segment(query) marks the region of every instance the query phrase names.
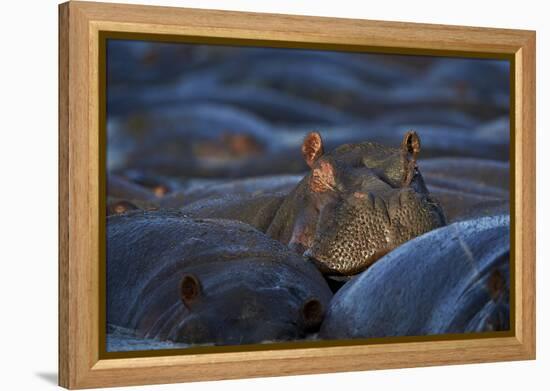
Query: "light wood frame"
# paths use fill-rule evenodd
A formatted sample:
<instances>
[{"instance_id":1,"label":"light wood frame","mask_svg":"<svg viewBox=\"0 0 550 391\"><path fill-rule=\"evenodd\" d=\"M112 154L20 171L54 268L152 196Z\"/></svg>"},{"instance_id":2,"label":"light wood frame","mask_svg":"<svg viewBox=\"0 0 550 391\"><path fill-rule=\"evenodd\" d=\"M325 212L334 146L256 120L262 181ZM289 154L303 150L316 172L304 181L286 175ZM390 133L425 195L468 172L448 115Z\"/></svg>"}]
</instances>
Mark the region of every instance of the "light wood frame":
<instances>
[{"instance_id":1,"label":"light wood frame","mask_svg":"<svg viewBox=\"0 0 550 391\"><path fill-rule=\"evenodd\" d=\"M281 15L81 2L70 2L59 5L59 326L59 384L68 388L82 388L300 374L527 359L535 359L535 32L529 31ZM100 142L99 72L98 68L99 36L101 31L165 34L176 36L212 37L284 42L300 45L340 45L384 51L426 53L449 53L469 55L500 54L509 56L514 61L511 121L515 134L512 143L512 165L515 169L512 189L514 202L512 208L515 267L511 276L515 292L511 300L515 308L511 336L495 338L409 342L220 353L209 353L175 356L108 359L100 359L98 323L100 319L98 300L100 281L99 259L101 244L99 232Z\"/></svg>"}]
</instances>

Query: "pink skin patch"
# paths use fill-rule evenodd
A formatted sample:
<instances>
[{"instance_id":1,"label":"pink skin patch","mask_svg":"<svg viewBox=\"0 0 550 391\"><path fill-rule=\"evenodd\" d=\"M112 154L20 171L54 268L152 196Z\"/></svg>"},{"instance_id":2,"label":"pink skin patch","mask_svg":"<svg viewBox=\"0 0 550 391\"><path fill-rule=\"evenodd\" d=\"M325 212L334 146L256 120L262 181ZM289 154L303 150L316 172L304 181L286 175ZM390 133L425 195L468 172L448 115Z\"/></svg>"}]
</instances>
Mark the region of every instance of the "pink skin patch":
<instances>
[{"instance_id":1,"label":"pink skin patch","mask_svg":"<svg viewBox=\"0 0 550 391\"><path fill-rule=\"evenodd\" d=\"M307 249L311 247L315 233L315 229L316 225L315 222L317 217L310 211L305 210L303 214L299 217L295 223L291 238L289 242L289 247L294 251L301 254Z\"/></svg>"},{"instance_id":2,"label":"pink skin patch","mask_svg":"<svg viewBox=\"0 0 550 391\"><path fill-rule=\"evenodd\" d=\"M297 253L302 254L306 249L311 248L312 236L309 232L303 231L299 229L295 229L292 235L292 237L289 243L289 247Z\"/></svg>"},{"instance_id":3,"label":"pink skin patch","mask_svg":"<svg viewBox=\"0 0 550 391\"><path fill-rule=\"evenodd\" d=\"M335 182L334 174L334 170L331 164L322 160L314 170L313 170L310 182L310 187L313 192L324 192L330 190L334 190Z\"/></svg>"}]
</instances>

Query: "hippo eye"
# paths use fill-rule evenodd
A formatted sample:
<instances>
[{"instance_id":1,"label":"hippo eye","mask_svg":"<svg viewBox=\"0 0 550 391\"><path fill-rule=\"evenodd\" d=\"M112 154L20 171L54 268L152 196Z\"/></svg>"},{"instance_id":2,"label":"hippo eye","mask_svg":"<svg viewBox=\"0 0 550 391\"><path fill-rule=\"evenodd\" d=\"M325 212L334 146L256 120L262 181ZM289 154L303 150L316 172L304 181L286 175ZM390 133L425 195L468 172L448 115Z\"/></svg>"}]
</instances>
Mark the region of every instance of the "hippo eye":
<instances>
[{"instance_id":1,"label":"hippo eye","mask_svg":"<svg viewBox=\"0 0 550 391\"><path fill-rule=\"evenodd\" d=\"M190 304L200 295L201 291L201 286L199 281L197 277L191 274L187 274L183 276L180 285L180 292L181 298L184 304L189 307Z\"/></svg>"},{"instance_id":2,"label":"hippo eye","mask_svg":"<svg viewBox=\"0 0 550 391\"><path fill-rule=\"evenodd\" d=\"M307 300L303 305L301 309L301 314L304 322L304 326L306 330L310 331L315 330L319 328L323 320L325 312L322 303L317 299L313 298Z\"/></svg>"}]
</instances>

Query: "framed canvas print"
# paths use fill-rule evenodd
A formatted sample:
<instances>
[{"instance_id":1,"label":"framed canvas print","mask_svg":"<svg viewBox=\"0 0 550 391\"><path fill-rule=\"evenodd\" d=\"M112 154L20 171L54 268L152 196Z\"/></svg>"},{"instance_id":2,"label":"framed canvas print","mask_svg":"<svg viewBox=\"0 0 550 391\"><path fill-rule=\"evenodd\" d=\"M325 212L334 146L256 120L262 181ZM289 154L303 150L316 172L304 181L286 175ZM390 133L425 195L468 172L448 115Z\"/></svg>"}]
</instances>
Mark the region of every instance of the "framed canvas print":
<instances>
[{"instance_id":1,"label":"framed canvas print","mask_svg":"<svg viewBox=\"0 0 550 391\"><path fill-rule=\"evenodd\" d=\"M535 32L529 31L95 3L70 1L59 6L60 111L59 382L66 388L82 388L530 359L535 359Z\"/></svg>"}]
</instances>

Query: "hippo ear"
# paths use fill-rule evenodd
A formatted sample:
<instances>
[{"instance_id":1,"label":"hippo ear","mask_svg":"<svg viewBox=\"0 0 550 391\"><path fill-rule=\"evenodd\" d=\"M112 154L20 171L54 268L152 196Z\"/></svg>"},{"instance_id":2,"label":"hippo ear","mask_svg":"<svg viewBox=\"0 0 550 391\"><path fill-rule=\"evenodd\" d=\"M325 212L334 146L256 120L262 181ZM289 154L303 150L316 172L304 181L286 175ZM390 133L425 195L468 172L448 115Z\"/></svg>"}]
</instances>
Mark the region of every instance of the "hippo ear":
<instances>
[{"instance_id":1,"label":"hippo ear","mask_svg":"<svg viewBox=\"0 0 550 391\"><path fill-rule=\"evenodd\" d=\"M302 147L302 154L305 160L309 167L313 167L314 164L320 156L322 156L324 152L322 139L320 134L317 132L310 132L305 138Z\"/></svg>"},{"instance_id":2,"label":"hippo ear","mask_svg":"<svg viewBox=\"0 0 550 391\"><path fill-rule=\"evenodd\" d=\"M128 211L133 210L137 210L138 208L136 205L128 201L124 200L119 200L109 205L107 209L108 209L107 213L108 215L117 214L122 214L127 212Z\"/></svg>"},{"instance_id":3,"label":"hippo ear","mask_svg":"<svg viewBox=\"0 0 550 391\"><path fill-rule=\"evenodd\" d=\"M170 188L166 185L162 184L156 184L158 185L154 186L152 190L156 197L161 198L163 197L170 192Z\"/></svg>"},{"instance_id":4,"label":"hippo ear","mask_svg":"<svg viewBox=\"0 0 550 391\"><path fill-rule=\"evenodd\" d=\"M411 130L404 135L404 137L402 143L402 149L407 153L412 155L416 157L416 156L420 150L421 145L420 144L420 139L418 135L415 131Z\"/></svg>"},{"instance_id":5,"label":"hippo ear","mask_svg":"<svg viewBox=\"0 0 550 391\"><path fill-rule=\"evenodd\" d=\"M325 312L324 307L320 301L316 298L313 298L306 300L301 309L301 313L304 323L305 329L310 331L314 330L318 330L324 318Z\"/></svg>"},{"instance_id":6,"label":"hippo ear","mask_svg":"<svg viewBox=\"0 0 550 391\"><path fill-rule=\"evenodd\" d=\"M407 132L404 136L401 146L401 150L403 165L403 169L402 186L408 186L411 182L413 178L416 167L417 156L421 148L420 139L417 133L411 130Z\"/></svg>"},{"instance_id":7,"label":"hippo ear","mask_svg":"<svg viewBox=\"0 0 550 391\"><path fill-rule=\"evenodd\" d=\"M190 304L200 295L201 291L201 286L199 281L197 277L191 274L185 274L182 279L180 285L180 292L181 298L184 304L189 307Z\"/></svg>"}]
</instances>

